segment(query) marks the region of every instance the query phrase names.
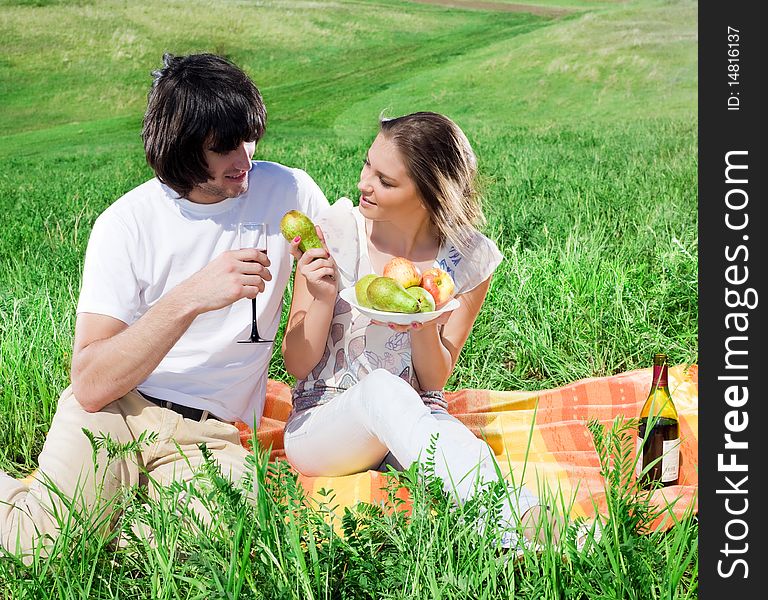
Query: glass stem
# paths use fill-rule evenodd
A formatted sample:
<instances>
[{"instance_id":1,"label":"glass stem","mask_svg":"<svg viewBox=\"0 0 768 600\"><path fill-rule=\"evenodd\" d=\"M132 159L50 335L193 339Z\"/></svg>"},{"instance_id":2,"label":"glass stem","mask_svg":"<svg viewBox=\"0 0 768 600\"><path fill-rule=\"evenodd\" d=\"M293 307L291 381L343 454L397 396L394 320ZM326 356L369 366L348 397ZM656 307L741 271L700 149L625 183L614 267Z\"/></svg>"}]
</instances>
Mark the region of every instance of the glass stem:
<instances>
[{"instance_id":1,"label":"glass stem","mask_svg":"<svg viewBox=\"0 0 768 600\"><path fill-rule=\"evenodd\" d=\"M257 302L256 298L252 298L252 322L251 339L257 339L260 337L258 332L257 323Z\"/></svg>"}]
</instances>

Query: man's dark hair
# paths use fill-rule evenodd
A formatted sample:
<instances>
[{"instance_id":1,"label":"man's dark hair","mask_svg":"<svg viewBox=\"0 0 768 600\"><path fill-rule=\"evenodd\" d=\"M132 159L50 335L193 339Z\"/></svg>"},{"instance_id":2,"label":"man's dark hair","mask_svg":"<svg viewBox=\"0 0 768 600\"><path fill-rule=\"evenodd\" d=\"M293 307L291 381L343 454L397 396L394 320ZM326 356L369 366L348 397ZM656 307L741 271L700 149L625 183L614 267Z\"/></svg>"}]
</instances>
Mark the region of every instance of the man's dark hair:
<instances>
[{"instance_id":1,"label":"man's dark hair","mask_svg":"<svg viewBox=\"0 0 768 600\"><path fill-rule=\"evenodd\" d=\"M231 151L244 141L259 141L264 134L266 123L266 110L259 90L243 71L228 60L212 54L199 54L178 57L166 53L163 58L164 67L153 73L154 81L148 96L148 106L144 117L142 133L147 161L159 180L182 196L186 196L195 186L209 180L209 173L203 153L206 148L223 153Z\"/></svg>"}]
</instances>

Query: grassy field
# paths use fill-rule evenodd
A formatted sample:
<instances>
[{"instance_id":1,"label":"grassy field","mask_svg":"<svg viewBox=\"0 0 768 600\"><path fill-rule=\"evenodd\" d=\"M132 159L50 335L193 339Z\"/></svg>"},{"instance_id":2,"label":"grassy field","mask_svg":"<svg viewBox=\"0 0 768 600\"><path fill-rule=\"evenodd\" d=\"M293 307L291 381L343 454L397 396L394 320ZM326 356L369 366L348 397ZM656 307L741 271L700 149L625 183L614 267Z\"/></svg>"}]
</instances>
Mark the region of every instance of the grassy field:
<instances>
[{"instance_id":1,"label":"grassy field","mask_svg":"<svg viewBox=\"0 0 768 600\"><path fill-rule=\"evenodd\" d=\"M268 133L257 149L258 157L305 168L331 199L354 195L360 165L380 115L432 109L453 116L473 142L480 162L489 233L506 256L448 388L538 389L647 366L654 351L667 350L673 363L697 362L697 3L686 1L531 1L532 6L570 9L563 16L458 9L401 1L175 1L157 2L0 0L0 233L0 469L19 476L34 468L59 393L68 383L75 306L85 245L94 218L121 194L151 176L143 158L139 130L152 70L160 65L162 53L217 52L245 67L262 90L269 112ZM0 561L0 598L5 584L11 597L136 597L234 597L232 585L274 580L261 597L507 597L586 597L593 571L580 563L534 558L522 573L508 563L499 564L465 539L443 543L452 513L437 523L420 522L435 542L418 558L394 551L421 539L415 524L396 529L377 517L367 532L343 543L323 529L321 560L311 554L297 522L282 528L264 511L259 522L274 539L250 530L243 538L279 553L281 539L288 547L276 561L239 579L250 549L230 547L231 538L211 538L211 548L189 538L176 523L166 524L168 535L177 535L187 563L131 546L115 570L108 546L79 537L84 564L39 561L30 569ZM650 587L615 597L695 597L695 569L671 567L672 543L695 545L696 528L683 524L674 534L646 544L647 538L629 538L646 550L647 567L626 565L620 552L595 563L623 583ZM379 546L403 584L395 586L366 555ZM200 575L208 570L234 574L220 586ZM369 582L354 590L341 581L351 571ZM276 354L270 376L289 382ZM246 509L234 505L233 522L248 524ZM637 575L661 568L662 582ZM299 512L298 519L309 519L320 532L314 514ZM396 531L401 539L378 539L386 531Z\"/></svg>"}]
</instances>

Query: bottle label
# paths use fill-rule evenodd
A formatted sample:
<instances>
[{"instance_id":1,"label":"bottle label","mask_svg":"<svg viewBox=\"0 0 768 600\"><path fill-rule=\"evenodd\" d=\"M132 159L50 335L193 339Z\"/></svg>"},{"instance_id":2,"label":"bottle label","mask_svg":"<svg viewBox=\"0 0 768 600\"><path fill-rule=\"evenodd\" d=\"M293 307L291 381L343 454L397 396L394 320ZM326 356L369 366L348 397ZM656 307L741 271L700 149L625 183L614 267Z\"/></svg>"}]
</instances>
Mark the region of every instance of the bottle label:
<instances>
[{"instance_id":1,"label":"bottle label","mask_svg":"<svg viewBox=\"0 0 768 600\"><path fill-rule=\"evenodd\" d=\"M680 446L681 442L680 437L672 440L662 442L662 455L660 463L661 469L660 480L664 483L678 479L679 475L680 453ZM637 458L635 471L638 478L641 476L642 472L649 463L653 461L653 457L644 461L643 452L643 437L636 437L636 454Z\"/></svg>"},{"instance_id":2,"label":"bottle label","mask_svg":"<svg viewBox=\"0 0 768 600\"><path fill-rule=\"evenodd\" d=\"M679 475L680 438L663 442L662 453L662 465L661 482L675 481Z\"/></svg>"}]
</instances>

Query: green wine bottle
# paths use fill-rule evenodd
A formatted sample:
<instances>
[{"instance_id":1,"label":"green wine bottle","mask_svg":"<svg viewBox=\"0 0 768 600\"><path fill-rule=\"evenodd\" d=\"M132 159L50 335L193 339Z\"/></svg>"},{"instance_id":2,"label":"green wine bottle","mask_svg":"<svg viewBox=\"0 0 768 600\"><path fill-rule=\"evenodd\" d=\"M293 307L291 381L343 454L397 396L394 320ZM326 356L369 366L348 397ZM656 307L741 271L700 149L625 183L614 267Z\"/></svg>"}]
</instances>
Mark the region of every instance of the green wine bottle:
<instances>
[{"instance_id":1,"label":"green wine bottle","mask_svg":"<svg viewBox=\"0 0 768 600\"><path fill-rule=\"evenodd\" d=\"M679 480L680 448L679 425L678 415L668 388L668 371L667 354L659 353L654 355L653 373L650 392L641 410L638 429L636 474L641 486L647 488L657 481L663 486L676 485Z\"/></svg>"}]
</instances>

